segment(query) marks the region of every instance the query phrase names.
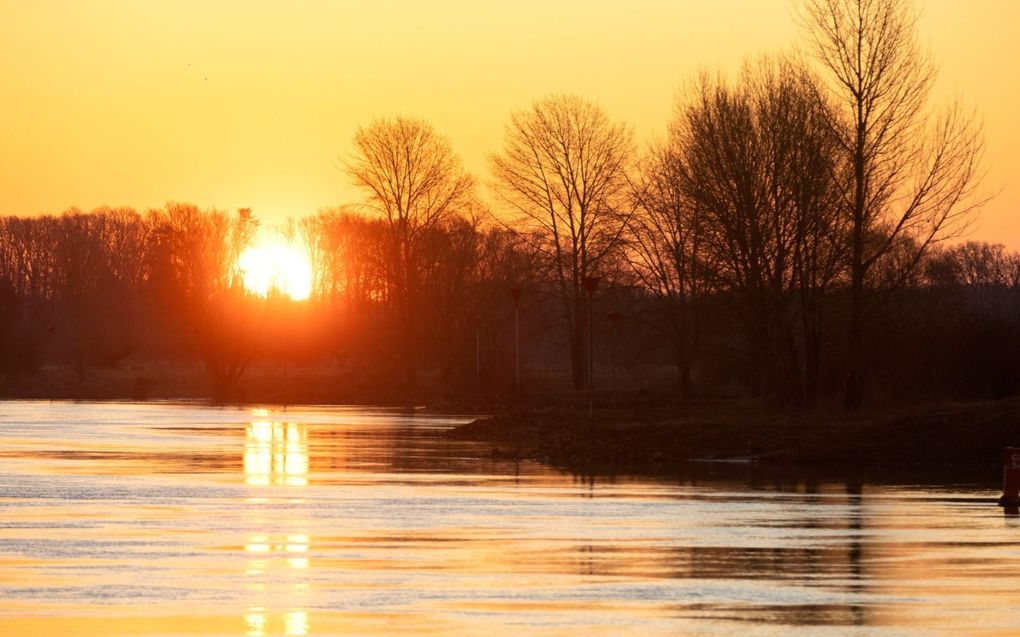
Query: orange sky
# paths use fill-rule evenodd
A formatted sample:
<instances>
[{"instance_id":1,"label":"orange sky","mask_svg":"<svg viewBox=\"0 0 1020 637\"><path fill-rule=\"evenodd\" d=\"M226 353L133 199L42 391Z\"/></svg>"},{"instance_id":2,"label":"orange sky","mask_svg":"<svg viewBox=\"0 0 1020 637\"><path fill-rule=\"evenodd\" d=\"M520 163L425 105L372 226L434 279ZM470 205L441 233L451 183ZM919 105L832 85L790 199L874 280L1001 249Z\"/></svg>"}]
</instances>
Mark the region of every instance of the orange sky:
<instances>
[{"instance_id":1,"label":"orange sky","mask_svg":"<svg viewBox=\"0 0 1020 637\"><path fill-rule=\"evenodd\" d=\"M227 209L250 207L270 222L358 198L339 165L356 127L384 114L423 116L448 136L470 170L486 180L486 155L499 147L508 112L550 92L574 92L599 101L613 116L632 122L639 141L663 131L677 86L700 69L735 68L745 55L788 49L798 37L790 0L386 0L273 2L212 0L0 0L0 214L58 212L70 206L126 205L142 209L174 200ZM1020 186L1014 176L1020 140L1020 2L1013 0L926 0L920 34L941 64L939 97L957 94L981 113L986 127L988 188L1002 193L984 209L971 237L1020 247Z\"/></svg>"}]
</instances>

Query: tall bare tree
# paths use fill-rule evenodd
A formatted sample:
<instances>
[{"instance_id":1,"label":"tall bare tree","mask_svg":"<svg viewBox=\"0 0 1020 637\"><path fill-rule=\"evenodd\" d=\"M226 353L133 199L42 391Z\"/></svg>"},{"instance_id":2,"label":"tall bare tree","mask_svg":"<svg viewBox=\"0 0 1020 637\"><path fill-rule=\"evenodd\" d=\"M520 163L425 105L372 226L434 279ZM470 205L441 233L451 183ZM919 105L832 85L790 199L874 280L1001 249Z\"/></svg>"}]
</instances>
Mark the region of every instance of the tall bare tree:
<instances>
[{"instance_id":1,"label":"tall bare tree","mask_svg":"<svg viewBox=\"0 0 1020 637\"><path fill-rule=\"evenodd\" d=\"M417 315L420 244L425 236L449 217L466 207L472 199L474 180L463 169L460 159L453 151L448 141L424 120L397 118L377 120L367 127L357 129L354 139L355 153L346 165L353 182L367 193L367 206L386 220L390 233L389 257L387 261L392 295L397 309L399 337L402 343L405 382L412 387L416 381L415 323Z\"/></svg>"},{"instance_id":2,"label":"tall bare tree","mask_svg":"<svg viewBox=\"0 0 1020 637\"><path fill-rule=\"evenodd\" d=\"M627 225L628 260L640 283L657 301L658 324L672 344L677 371L677 380L681 393L686 396L692 394L691 369L704 338L703 305L704 298L713 288L715 270L711 253L706 249L709 229L705 211L694 203L684 192L684 170L682 148L676 135L672 133L665 142L652 144L640 163L634 186L635 214L629 217Z\"/></svg>"},{"instance_id":3,"label":"tall bare tree","mask_svg":"<svg viewBox=\"0 0 1020 637\"><path fill-rule=\"evenodd\" d=\"M599 268L621 244L624 211L628 208L626 171L633 152L632 132L626 125L612 121L598 105L576 96L561 95L547 97L534 103L529 109L514 113L507 125L502 152L490 158L497 193L510 208L517 225L537 231L551 278L562 304L569 338L574 387L585 386L588 358L584 343L586 311L584 278L603 274Z\"/></svg>"},{"instance_id":4,"label":"tall bare tree","mask_svg":"<svg viewBox=\"0 0 1020 637\"><path fill-rule=\"evenodd\" d=\"M803 0L801 15L812 51L829 76L829 89L839 110L834 126L839 133L840 145L852 169L843 191L843 206L851 222L850 238L845 250L850 270L849 366L843 404L848 409L859 409L863 400L865 368L864 334L870 270L882 257L907 245L913 256L905 263L912 269L932 242L953 235L965 225L972 210L982 202L975 196L982 145L981 130L957 102L938 113L929 108L929 95L937 73L932 59L919 46L916 34L917 12L911 0Z\"/></svg>"},{"instance_id":5,"label":"tall bare tree","mask_svg":"<svg viewBox=\"0 0 1020 637\"><path fill-rule=\"evenodd\" d=\"M753 369L752 385L794 405L812 407L816 401L824 299L839 270L837 247L843 232L833 199L840 170L826 104L819 99L814 79L788 60L765 60L758 64L747 64L737 84L703 75L690 96L682 96L671 129L680 159L678 177L686 204L704 213L706 250L712 255L715 276L733 303Z\"/></svg>"}]
</instances>

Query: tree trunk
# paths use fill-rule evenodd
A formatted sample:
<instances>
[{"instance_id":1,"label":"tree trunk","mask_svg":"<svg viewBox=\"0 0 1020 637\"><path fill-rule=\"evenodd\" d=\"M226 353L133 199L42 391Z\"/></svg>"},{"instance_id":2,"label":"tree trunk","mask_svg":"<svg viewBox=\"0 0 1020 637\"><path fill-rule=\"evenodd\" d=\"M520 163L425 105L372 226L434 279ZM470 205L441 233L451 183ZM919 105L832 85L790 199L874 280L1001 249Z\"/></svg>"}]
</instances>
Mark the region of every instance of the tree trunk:
<instances>
[{"instance_id":1,"label":"tree trunk","mask_svg":"<svg viewBox=\"0 0 1020 637\"><path fill-rule=\"evenodd\" d=\"M685 352L683 346L677 345L675 348L675 360L677 371L677 385L681 399L688 399L692 397L693 391L691 377L691 363L689 357Z\"/></svg>"},{"instance_id":2,"label":"tree trunk","mask_svg":"<svg viewBox=\"0 0 1020 637\"><path fill-rule=\"evenodd\" d=\"M584 301L579 299L574 304L573 328L570 337L570 346L572 381L574 389L581 390L587 388L587 330L590 329L585 312Z\"/></svg>"},{"instance_id":3,"label":"tree trunk","mask_svg":"<svg viewBox=\"0 0 1020 637\"><path fill-rule=\"evenodd\" d=\"M863 269L856 263L852 272L850 310L849 354L848 369L844 394L844 410L849 411L855 411L860 409L863 403L863 385L864 381L863 364L864 353L863 336L864 325L863 306Z\"/></svg>"},{"instance_id":4,"label":"tree trunk","mask_svg":"<svg viewBox=\"0 0 1020 637\"><path fill-rule=\"evenodd\" d=\"M402 238L403 268L403 276L404 284L401 323L403 347L404 382L407 389L414 389L417 383L416 364L417 346L415 328L417 289L417 263L413 256L409 238L405 234Z\"/></svg>"},{"instance_id":5,"label":"tree trunk","mask_svg":"<svg viewBox=\"0 0 1020 637\"><path fill-rule=\"evenodd\" d=\"M804 408L809 411L814 410L818 407L818 398L821 352L821 336L811 328L804 336Z\"/></svg>"},{"instance_id":6,"label":"tree trunk","mask_svg":"<svg viewBox=\"0 0 1020 637\"><path fill-rule=\"evenodd\" d=\"M850 318L849 335L849 362L844 395L844 410L855 411L861 408L863 401L864 372L863 368L864 350L863 336L864 324L864 279L866 272L864 257L864 236L866 207L865 172L866 163L865 152L866 130L862 102L858 99L857 110L857 124L854 163L854 180L855 184L852 237Z\"/></svg>"}]
</instances>

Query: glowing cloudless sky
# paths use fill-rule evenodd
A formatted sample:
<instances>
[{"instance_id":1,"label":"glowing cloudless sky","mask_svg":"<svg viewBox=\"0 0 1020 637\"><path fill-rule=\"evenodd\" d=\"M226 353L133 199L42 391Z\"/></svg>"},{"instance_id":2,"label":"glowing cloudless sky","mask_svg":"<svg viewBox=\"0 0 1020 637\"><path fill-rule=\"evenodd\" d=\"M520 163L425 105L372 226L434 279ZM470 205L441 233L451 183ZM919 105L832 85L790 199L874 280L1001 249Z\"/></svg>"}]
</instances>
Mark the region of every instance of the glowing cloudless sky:
<instances>
[{"instance_id":1,"label":"glowing cloudless sky","mask_svg":"<svg viewBox=\"0 0 1020 637\"><path fill-rule=\"evenodd\" d=\"M101 206L158 207L171 200L224 209L250 207L267 222L307 215L322 207L355 201L359 196L340 167L356 127L380 116L400 114L425 118L448 137L470 171L487 180L487 154L499 149L508 113L550 92L573 92L598 101L612 116L632 123L639 142L663 132L678 87L701 69L735 69L745 56L791 49L799 38L791 0L405 0L267 2L250 0L0 0L0 214L31 214ZM1020 132L1016 111L1020 98L1020 2L1013 0L927 0L919 33L941 65L937 98L957 94L984 117L989 189L1001 193L983 212L971 237L1020 247L1020 186L1015 178Z\"/></svg>"}]
</instances>

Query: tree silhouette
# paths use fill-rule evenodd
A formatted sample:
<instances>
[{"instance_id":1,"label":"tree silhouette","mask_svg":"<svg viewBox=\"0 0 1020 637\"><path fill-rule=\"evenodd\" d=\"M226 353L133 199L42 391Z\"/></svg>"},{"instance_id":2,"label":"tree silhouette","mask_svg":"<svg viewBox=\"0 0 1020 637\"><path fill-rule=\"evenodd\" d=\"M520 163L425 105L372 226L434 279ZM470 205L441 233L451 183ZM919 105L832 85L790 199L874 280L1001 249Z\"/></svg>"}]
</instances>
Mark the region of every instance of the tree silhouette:
<instances>
[{"instance_id":1,"label":"tree silhouette","mask_svg":"<svg viewBox=\"0 0 1020 637\"><path fill-rule=\"evenodd\" d=\"M545 257L545 265L562 305L570 345L572 377L575 388L583 388L588 377L584 322L588 316L583 279L601 274L600 268L621 245L625 215L621 214L629 208L626 172L633 153L632 133L625 124L612 122L600 107L577 96L548 96L536 102L528 109L514 113L506 127L503 150L490 158L496 191L513 212L510 222L519 228L534 230Z\"/></svg>"},{"instance_id":2,"label":"tree silhouette","mask_svg":"<svg viewBox=\"0 0 1020 637\"><path fill-rule=\"evenodd\" d=\"M249 209L241 209L234 218L221 211L204 212L190 204L171 203L163 210L152 211L150 218L154 233L153 268L156 274L157 296L165 309L185 331L192 345L204 361L213 383L213 398L221 402L230 399L236 384L258 352L259 315L254 308L245 304L245 296L237 266L239 256L252 241L258 224Z\"/></svg>"},{"instance_id":3,"label":"tree silhouette","mask_svg":"<svg viewBox=\"0 0 1020 637\"><path fill-rule=\"evenodd\" d=\"M852 227L845 251L850 270L849 366L843 404L850 410L861 407L865 380L865 324L867 316L869 275L876 263L889 253L905 249L911 256L902 262L905 277L916 265L930 244L960 231L979 202L975 196L982 143L981 130L957 102L937 114L928 107L928 99L936 74L934 63L920 48L915 31L917 14L910 0L805 0L801 14L812 50L827 74L829 91L838 110L832 125L839 135L841 151L852 168L843 189L843 206Z\"/></svg>"},{"instance_id":4,"label":"tree silhouette","mask_svg":"<svg viewBox=\"0 0 1020 637\"><path fill-rule=\"evenodd\" d=\"M662 329L672 344L677 368L677 381L682 395L690 396L692 392L691 369L704 342L704 298L714 290L715 266L711 252L707 248L709 227L706 213L685 194L683 152L679 137L672 133L666 142L652 144L642 161L634 185L635 214L628 219L627 228L629 262L640 283L657 301L651 317Z\"/></svg>"},{"instance_id":5,"label":"tree silhouette","mask_svg":"<svg viewBox=\"0 0 1020 637\"><path fill-rule=\"evenodd\" d=\"M755 386L797 406L813 406L816 400L823 303L827 292L839 271L838 246L843 232L833 197L840 170L826 104L818 100L817 88L812 78L787 60L768 60L746 65L737 85L703 74L689 99L681 101L671 130L683 161L678 176L689 205L705 214L707 250L712 254L717 283L735 302L734 310L755 371Z\"/></svg>"},{"instance_id":6,"label":"tree silhouette","mask_svg":"<svg viewBox=\"0 0 1020 637\"><path fill-rule=\"evenodd\" d=\"M416 323L418 311L420 245L424 237L446 219L465 208L471 200L474 181L463 169L460 159L454 154L447 140L441 136L425 121L398 117L391 119L381 119L357 131L354 138L355 152L347 165L348 172L355 184L367 193L367 207L384 218L389 227L387 268L391 294L398 309L398 337L403 344L404 381L411 387L416 383Z\"/></svg>"}]
</instances>

